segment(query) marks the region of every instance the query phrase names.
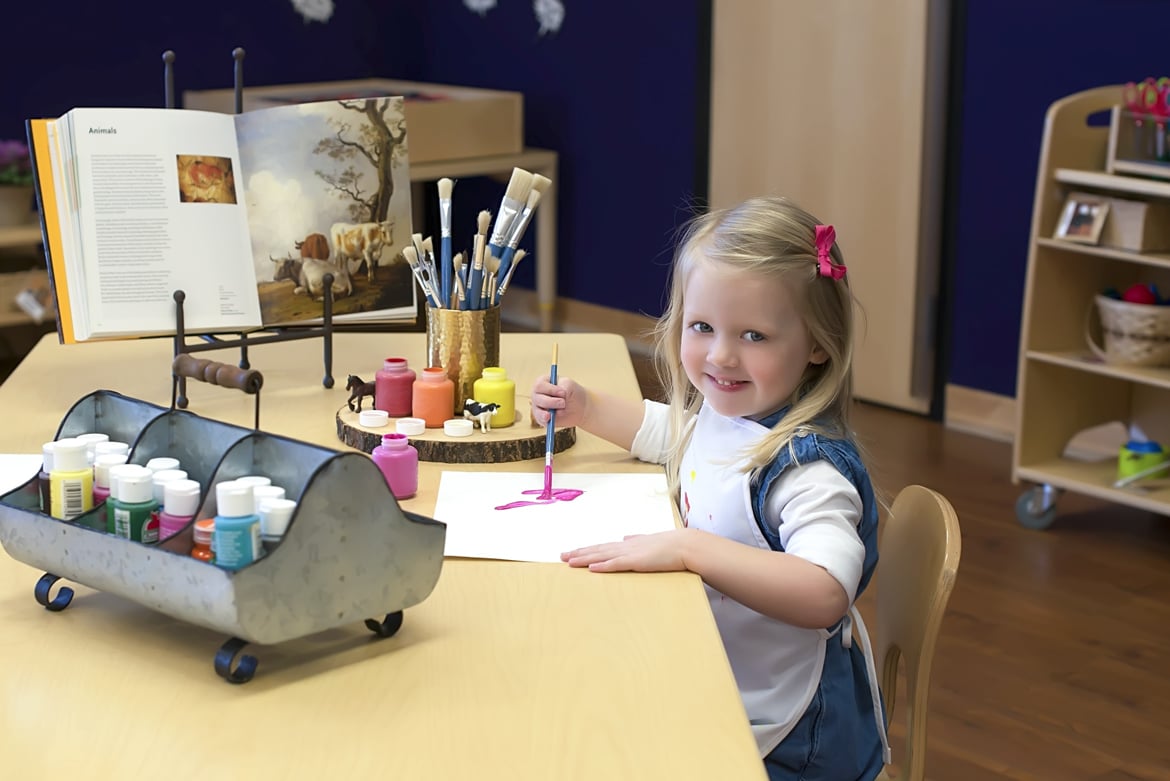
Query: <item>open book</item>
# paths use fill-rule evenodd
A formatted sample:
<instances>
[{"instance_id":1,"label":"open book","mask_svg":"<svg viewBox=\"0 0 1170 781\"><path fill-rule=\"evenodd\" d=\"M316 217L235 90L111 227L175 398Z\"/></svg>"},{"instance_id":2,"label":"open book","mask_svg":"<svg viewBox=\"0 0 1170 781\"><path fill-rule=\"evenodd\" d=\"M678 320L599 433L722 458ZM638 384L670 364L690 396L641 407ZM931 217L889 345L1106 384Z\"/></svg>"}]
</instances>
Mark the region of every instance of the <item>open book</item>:
<instances>
[{"instance_id":1,"label":"open book","mask_svg":"<svg viewBox=\"0 0 1170 781\"><path fill-rule=\"evenodd\" d=\"M29 120L28 126L61 341L67 342L176 333L175 290L184 290L184 328L187 333L226 333L321 321L324 273L333 274L333 312L335 321L411 322L418 314L414 283L401 251L411 240L411 214L405 119L400 96L282 106L235 115L179 109L76 108L58 119Z\"/></svg>"}]
</instances>

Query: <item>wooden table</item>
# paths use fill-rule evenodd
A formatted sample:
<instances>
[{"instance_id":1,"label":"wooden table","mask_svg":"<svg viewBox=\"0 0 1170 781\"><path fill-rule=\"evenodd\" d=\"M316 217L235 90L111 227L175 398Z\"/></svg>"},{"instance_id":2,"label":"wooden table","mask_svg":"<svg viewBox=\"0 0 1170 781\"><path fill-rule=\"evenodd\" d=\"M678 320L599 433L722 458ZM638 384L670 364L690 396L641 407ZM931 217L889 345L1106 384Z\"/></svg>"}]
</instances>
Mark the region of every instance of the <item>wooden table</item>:
<instances>
[{"instance_id":1,"label":"wooden table","mask_svg":"<svg viewBox=\"0 0 1170 781\"><path fill-rule=\"evenodd\" d=\"M35 604L32 588L41 573L0 553L0 742L5 778L45 778L83 772L89 777L261 778L550 779L763 779L763 771L699 578L687 573L599 575L554 564L448 559L433 594L407 612L400 632L378 641L362 626L346 626L273 646L248 646L261 662L254 681L237 687L215 676L210 659L226 637L80 585L69 609L53 614ZM62 346L49 334L0 388L0 407L5 413L0 452L38 452L74 401L94 389L106 388L161 405L170 404L170 341L148 340ZM264 374L261 428L339 449L333 419L348 393L320 386L319 345L312 340L254 347L252 364ZM635 398L639 391L624 343L616 334L503 334L500 359L524 396L533 378L546 371L553 341L559 343L561 373ZM424 334L339 334L334 348L339 371L372 372L386 355L402 355L421 366L425 352ZM558 471L653 471L583 431L575 445L557 458ZM188 387L193 412L240 425L252 425L252 397L193 381ZM439 472L459 466L422 464L419 495L402 506L427 515L434 509ZM539 472L542 463L527 461L490 468ZM231 363L235 354L225 351L208 356Z\"/></svg>"}]
</instances>

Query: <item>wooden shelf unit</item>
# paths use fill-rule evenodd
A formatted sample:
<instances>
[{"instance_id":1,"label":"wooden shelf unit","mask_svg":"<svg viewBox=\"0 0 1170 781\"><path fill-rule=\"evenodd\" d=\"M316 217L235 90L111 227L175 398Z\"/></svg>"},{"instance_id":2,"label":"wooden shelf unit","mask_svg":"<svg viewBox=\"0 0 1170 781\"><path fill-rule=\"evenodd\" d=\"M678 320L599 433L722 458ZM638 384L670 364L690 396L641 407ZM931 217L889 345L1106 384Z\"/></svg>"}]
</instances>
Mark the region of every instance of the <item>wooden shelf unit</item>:
<instances>
[{"instance_id":1,"label":"wooden shelf unit","mask_svg":"<svg viewBox=\"0 0 1170 781\"><path fill-rule=\"evenodd\" d=\"M1037 177L1027 267L1017 386L1017 424L1013 450L1012 481L1038 484L1025 490L1016 506L1021 524L1040 529L1052 523L1058 492L1072 491L1162 514L1170 514L1170 482L1159 479L1115 489L1117 458L1088 461L1068 456L1069 442L1080 432L1114 422L1138 425L1150 438L1170 444L1170 368L1108 364L1090 349L1088 341L1103 345L1093 297L1110 286L1121 291L1133 283L1152 283L1170 293L1170 253L1143 253L1052 238L1068 193L1085 191L1145 201L1170 201L1170 182L1104 172L1109 126L1089 123L1088 118L1108 111L1122 100L1121 86L1108 86L1074 94L1052 104L1047 113Z\"/></svg>"}]
</instances>

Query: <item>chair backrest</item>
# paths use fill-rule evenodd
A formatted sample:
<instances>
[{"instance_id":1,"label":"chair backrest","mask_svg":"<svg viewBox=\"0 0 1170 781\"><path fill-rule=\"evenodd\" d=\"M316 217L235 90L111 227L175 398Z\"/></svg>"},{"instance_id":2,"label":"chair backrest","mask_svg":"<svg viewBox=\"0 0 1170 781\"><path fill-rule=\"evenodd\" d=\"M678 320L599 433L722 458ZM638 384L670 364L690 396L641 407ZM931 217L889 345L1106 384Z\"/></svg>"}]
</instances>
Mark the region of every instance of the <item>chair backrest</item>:
<instances>
[{"instance_id":1,"label":"chair backrest","mask_svg":"<svg viewBox=\"0 0 1170 781\"><path fill-rule=\"evenodd\" d=\"M961 551L960 529L957 515L948 500L937 492L919 485L910 485L899 492L890 510L880 537L876 605L875 658L888 722L894 709L899 659L904 659L907 688L907 737L901 778L918 781L924 778L927 703L932 662L937 636L958 569Z\"/></svg>"}]
</instances>

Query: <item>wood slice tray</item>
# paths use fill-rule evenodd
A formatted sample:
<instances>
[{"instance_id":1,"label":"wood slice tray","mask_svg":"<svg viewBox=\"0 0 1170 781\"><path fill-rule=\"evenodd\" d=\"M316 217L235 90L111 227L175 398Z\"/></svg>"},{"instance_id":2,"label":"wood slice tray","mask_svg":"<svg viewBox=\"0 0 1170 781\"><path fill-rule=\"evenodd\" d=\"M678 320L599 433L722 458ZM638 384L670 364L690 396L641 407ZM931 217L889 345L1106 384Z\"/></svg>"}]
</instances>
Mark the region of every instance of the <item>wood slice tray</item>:
<instances>
[{"instance_id":1,"label":"wood slice tray","mask_svg":"<svg viewBox=\"0 0 1170 781\"><path fill-rule=\"evenodd\" d=\"M534 424L517 410L516 419L512 426L502 428L494 427L486 433L476 428L469 437L450 437L440 428L426 430L423 434L409 437L410 442L418 452L421 461L446 463L495 463L544 458L546 446L546 430ZM384 435L395 431L395 419L391 418L388 425L378 428L363 427L359 422L359 413L350 411L344 404L336 414L337 437L348 446L370 453L380 444ZM557 428L554 433L554 453L562 452L576 443L576 427Z\"/></svg>"}]
</instances>

